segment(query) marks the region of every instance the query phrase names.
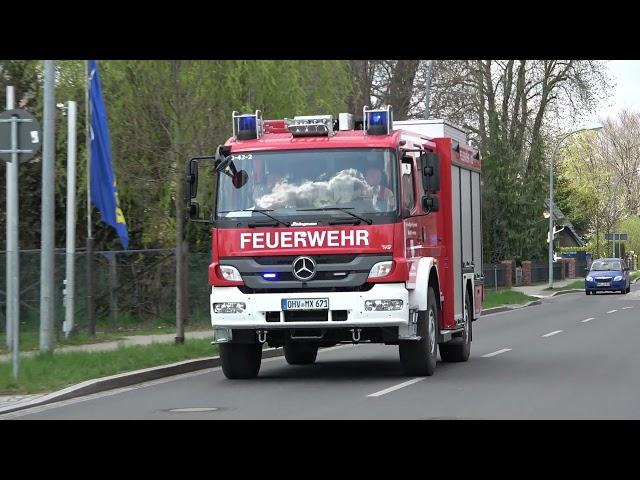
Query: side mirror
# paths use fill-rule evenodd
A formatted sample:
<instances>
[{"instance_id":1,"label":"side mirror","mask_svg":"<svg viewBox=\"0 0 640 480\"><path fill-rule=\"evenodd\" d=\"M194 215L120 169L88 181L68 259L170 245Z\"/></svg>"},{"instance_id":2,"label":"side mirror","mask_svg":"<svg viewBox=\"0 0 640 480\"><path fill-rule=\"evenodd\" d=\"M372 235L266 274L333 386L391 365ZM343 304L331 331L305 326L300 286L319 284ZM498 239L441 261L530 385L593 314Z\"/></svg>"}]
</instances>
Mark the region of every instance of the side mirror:
<instances>
[{"instance_id":1,"label":"side mirror","mask_svg":"<svg viewBox=\"0 0 640 480\"><path fill-rule=\"evenodd\" d=\"M233 175L232 182L233 186L237 189L241 188L243 186L247 183L249 177L248 176L247 172L244 170L240 170L242 171L237 172Z\"/></svg>"},{"instance_id":2,"label":"side mirror","mask_svg":"<svg viewBox=\"0 0 640 480\"><path fill-rule=\"evenodd\" d=\"M438 153L426 152L421 154L420 158L421 158L422 169L423 187L425 191L434 193L440 191L440 161Z\"/></svg>"},{"instance_id":3,"label":"side mirror","mask_svg":"<svg viewBox=\"0 0 640 480\"><path fill-rule=\"evenodd\" d=\"M219 173L224 171L228 167L232 160L228 156L230 152L230 147L223 145L218 145L215 156L215 171Z\"/></svg>"},{"instance_id":4,"label":"side mirror","mask_svg":"<svg viewBox=\"0 0 640 480\"><path fill-rule=\"evenodd\" d=\"M426 212L430 213L431 212L435 212L439 211L439 198L432 194L428 194L430 195L423 196L422 201L423 208Z\"/></svg>"},{"instance_id":5,"label":"side mirror","mask_svg":"<svg viewBox=\"0 0 640 480\"><path fill-rule=\"evenodd\" d=\"M198 178L198 161L192 158L188 163L188 172L186 176L186 181L185 196L187 200L195 198L197 196Z\"/></svg>"}]
</instances>

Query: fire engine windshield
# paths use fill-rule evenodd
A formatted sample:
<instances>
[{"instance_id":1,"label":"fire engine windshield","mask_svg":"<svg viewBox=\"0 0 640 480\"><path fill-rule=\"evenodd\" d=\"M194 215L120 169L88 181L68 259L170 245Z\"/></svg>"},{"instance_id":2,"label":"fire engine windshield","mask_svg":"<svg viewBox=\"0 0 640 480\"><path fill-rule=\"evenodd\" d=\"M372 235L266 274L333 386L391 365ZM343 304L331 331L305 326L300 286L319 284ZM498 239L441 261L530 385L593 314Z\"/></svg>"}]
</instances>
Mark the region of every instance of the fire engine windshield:
<instances>
[{"instance_id":1,"label":"fire engine windshield","mask_svg":"<svg viewBox=\"0 0 640 480\"><path fill-rule=\"evenodd\" d=\"M237 183L228 175L219 174L219 179L216 211L219 218L258 216L244 210L269 210L279 218L292 215L316 217L324 214L317 211L312 212L300 210L333 207L343 208L355 213L369 214L397 212L396 157L393 149L326 149L273 151L238 153L231 155L234 169L239 172L243 170L247 173L247 182ZM327 215L342 215L338 210Z\"/></svg>"}]
</instances>

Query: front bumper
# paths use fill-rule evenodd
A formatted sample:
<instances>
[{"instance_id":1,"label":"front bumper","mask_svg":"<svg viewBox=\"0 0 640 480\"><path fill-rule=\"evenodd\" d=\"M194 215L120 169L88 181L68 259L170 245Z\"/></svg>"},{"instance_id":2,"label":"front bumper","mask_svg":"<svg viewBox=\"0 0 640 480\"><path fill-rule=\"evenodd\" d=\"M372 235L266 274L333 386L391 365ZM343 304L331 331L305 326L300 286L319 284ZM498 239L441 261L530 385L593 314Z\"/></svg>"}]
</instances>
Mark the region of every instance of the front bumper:
<instances>
[{"instance_id":1,"label":"front bumper","mask_svg":"<svg viewBox=\"0 0 640 480\"><path fill-rule=\"evenodd\" d=\"M210 298L210 310L213 328L251 329L328 328L363 327L408 326L409 319L408 291L403 283L378 283L371 290L364 292L313 292L244 294L236 287L212 287ZM289 299L304 298L329 298L329 311L347 311L347 320L333 321L282 321L282 314L277 322L267 322L266 312L282 312L281 301L285 298ZM387 311L365 311L365 300L400 299L404 302L401 310ZM243 313L236 314L214 313L213 304L219 302L243 302L247 306Z\"/></svg>"},{"instance_id":2,"label":"front bumper","mask_svg":"<svg viewBox=\"0 0 640 480\"><path fill-rule=\"evenodd\" d=\"M614 291L624 289L626 288L626 280L624 279L620 281L611 281L609 285L601 285L594 281L585 281L585 289L591 291Z\"/></svg>"}]
</instances>

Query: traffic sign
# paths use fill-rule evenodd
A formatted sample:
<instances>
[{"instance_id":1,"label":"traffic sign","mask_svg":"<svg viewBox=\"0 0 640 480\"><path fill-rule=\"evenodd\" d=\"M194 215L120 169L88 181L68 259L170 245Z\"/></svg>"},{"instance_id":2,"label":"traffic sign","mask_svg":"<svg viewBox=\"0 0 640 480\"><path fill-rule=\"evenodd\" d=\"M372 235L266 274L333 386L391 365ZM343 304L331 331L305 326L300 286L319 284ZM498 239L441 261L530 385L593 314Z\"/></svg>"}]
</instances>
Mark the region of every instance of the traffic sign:
<instances>
[{"instance_id":1,"label":"traffic sign","mask_svg":"<svg viewBox=\"0 0 640 480\"><path fill-rule=\"evenodd\" d=\"M32 159L39 151L41 147L41 129L39 123L29 112L19 109L13 109L0 113L0 159L8 162L12 162L12 154L17 153L18 157L19 163L25 163ZM17 145L12 145L12 130L15 124L17 131Z\"/></svg>"},{"instance_id":2,"label":"traffic sign","mask_svg":"<svg viewBox=\"0 0 640 480\"><path fill-rule=\"evenodd\" d=\"M622 241L627 241L628 239L628 234L626 233L607 233L609 234L605 234L605 240Z\"/></svg>"}]
</instances>

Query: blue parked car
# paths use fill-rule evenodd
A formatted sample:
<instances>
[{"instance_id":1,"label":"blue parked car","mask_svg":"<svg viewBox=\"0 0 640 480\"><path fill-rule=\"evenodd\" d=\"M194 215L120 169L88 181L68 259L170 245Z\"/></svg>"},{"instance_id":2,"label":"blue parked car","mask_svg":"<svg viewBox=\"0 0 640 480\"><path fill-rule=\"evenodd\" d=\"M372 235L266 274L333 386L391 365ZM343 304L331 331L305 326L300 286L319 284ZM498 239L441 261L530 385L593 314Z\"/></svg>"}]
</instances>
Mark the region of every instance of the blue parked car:
<instances>
[{"instance_id":1,"label":"blue parked car","mask_svg":"<svg viewBox=\"0 0 640 480\"><path fill-rule=\"evenodd\" d=\"M620 258L605 258L593 261L585 280L585 291L586 295L600 291L618 291L623 294L630 293L630 283L629 270L626 266L624 260Z\"/></svg>"}]
</instances>

